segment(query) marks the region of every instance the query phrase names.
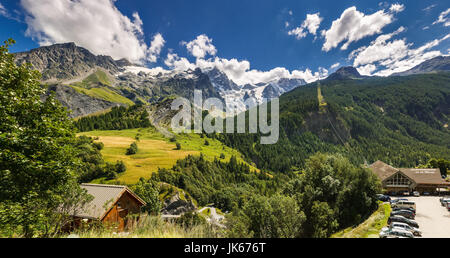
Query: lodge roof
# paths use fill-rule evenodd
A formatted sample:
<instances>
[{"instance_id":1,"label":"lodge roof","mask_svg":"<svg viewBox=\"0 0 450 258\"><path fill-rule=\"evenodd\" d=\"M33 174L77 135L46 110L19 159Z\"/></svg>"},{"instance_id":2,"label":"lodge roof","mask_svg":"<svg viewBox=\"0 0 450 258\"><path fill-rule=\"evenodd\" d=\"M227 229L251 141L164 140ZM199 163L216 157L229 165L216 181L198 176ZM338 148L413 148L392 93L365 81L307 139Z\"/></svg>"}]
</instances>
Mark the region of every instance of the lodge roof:
<instances>
[{"instance_id":1,"label":"lodge roof","mask_svg":"<svg viewBox=\"0 0 450 258\"><path fill-rule=\"evenodd\" d=\"M380 179L382 181L399 171L399 170L381 161L377 161L368 167L372 169L372 170Z\"/></svg>"},{"instance_id":2,"label":"lodge roof","mask_svg":"<svg viewBox=\"0 0 450 258\"><path fill-rule=\"evenodd\" d=\"M145 201L144 201L135 194L126 186L114 185L87 184L86 184L82 184L81 188L86 189L88 194L92 195L95 198L82 209L75 214L76 217L84 218L89 219L98 219L102 220L104 217L124 193L128 192L132 196L140 203L143 205L146 205Z\"/></svg>"},{"instance_id":3,"label":"lodge roof","mask_svg":"<svg viewBox=\"0 0 450 258\"><path fill-rule=\"evenodd\" d=\"M383 181L390 177L396 173L401 172L412 180L417 184L428 185L448 185L448 183L443 180L439 169L433 169L401 168L397 169L381 161L377 161L368 167L381 179L379 180Z\"/></svg>"},{"instance_id":4,"label":"lodge roof","mask_svg":"<svg viewBox=\"0 0 450 258\"><path fill-rule=\"evenodd\" d=\"M417 169L403 168L398 169L418 184L438 185L442 184L446 184L445 180L443 180L441 176L440 169Z\"/></svg>"}]
</instances>

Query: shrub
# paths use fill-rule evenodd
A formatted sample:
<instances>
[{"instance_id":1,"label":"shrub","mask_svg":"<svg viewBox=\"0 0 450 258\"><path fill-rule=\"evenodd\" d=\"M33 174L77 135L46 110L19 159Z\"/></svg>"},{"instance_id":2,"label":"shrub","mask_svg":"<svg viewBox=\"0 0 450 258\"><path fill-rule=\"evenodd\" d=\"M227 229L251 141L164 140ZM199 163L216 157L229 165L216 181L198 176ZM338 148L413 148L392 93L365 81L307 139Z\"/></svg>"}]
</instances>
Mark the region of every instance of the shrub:
<instances>
[{"instance_id":1,"label":"shrub","mask_svg":"<svg viewBox=\"0 0 450 258\"><path fill-rule=\"evenodd\" d=\"M122 173L126 171L126 166L123 161L117 161L116 166L116 172L118 173Z\"/></svg>"},{"instance_id":2,"label":"shrub","mask_svg":"<svg viewBox=\"0 0 450 258\"><path fill-rule=\"evenodd\" d=\"M133 155L137 153L138 151L138 147L136 142L133 142L127 150L126 155Z\"/></svg>"}]
</instances>

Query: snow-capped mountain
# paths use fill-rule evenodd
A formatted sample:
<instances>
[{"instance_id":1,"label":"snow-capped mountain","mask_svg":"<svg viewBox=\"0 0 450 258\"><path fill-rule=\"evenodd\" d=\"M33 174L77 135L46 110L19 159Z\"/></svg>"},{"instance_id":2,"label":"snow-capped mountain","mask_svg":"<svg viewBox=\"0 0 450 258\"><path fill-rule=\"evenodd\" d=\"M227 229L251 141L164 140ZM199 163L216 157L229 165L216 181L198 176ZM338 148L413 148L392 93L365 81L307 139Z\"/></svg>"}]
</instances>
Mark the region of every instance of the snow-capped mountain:
<instances>
[{"instance_id":1,"label":"snow-capped mountain","mask_svg":"<svg viewBox=\"0 0 450 258\"><path fill-rule=\"evenodd\" d=\"M285 93L290 91L307 83L301 79L293 79L283 78L266 83L238 85L228 78L228 76L223 72L216 68L211 68L209 69L204 69L203 72L208 75L212 84L217 91L227 103L230 107L235 106L240 111L246 111L245 101L250 98L256 99L258 104L260 104L269 99L278 97Z\"/></svg>"},{"instance_id":2,"label":"snow-capped mountain","mask_svg":"<svg viewBox=\"0 0 450 258\"><path fill-rule=\"evenodd\" d=\"M298 87L307 84L303 79L293 79L283 78L266 83L238 85L234 82L223 72L216 68L209 68L201 70L200 69L183 71L167 70L160 68L156 68L150 69L142 67L133 66L125 67L125 69L117 75L119 80L130 85L130 81L136 90L147 84L157 85L175 79L180 80L184 79L198 81L198 78L203 77L209 78L209 82L202 78L203 83L212 85L214 90L222 99L226 101L229 107L234 107L240 112L247 110L245 101L250 98L256 99L258 105L268 99L275 98ZM214 96L214 94L203 94L204 98ZM203 89L201 87L197 89Z\"/></svg>"}]
</instances>

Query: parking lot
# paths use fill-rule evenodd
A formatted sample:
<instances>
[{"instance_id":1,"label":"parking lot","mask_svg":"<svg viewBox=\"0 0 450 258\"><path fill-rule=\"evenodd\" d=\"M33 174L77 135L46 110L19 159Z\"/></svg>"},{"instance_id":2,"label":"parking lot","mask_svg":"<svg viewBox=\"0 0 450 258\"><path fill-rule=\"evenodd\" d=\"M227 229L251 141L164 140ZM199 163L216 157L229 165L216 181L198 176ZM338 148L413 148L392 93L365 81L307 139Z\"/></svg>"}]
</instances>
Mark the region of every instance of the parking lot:
<instances>
[{"instance_id":1,"label":"parking lot","mask_svg":"<svg viewBox=\"0 0 450 258\"><path fill-rule=\"evenodd\" d=\"M441 206L439 199L441 197L429 197L425 196L423 197L406 197L411 201L415 202L417 207L417 213L415 219L420 226L420 230L422 231L422 237L427 238L450 238L450 213L445 207Z\"/></svg>"}]
</instances>

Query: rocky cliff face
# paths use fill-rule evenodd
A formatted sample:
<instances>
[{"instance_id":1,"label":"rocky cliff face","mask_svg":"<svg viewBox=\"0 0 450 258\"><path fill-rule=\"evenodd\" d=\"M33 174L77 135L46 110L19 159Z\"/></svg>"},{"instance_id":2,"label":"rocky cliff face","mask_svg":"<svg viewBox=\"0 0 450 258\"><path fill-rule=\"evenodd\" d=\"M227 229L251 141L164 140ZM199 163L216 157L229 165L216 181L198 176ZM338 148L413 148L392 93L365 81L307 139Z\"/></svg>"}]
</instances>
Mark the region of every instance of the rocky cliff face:
<instances>
[{"instance_id":1,"label":"rocky cliff face","mask_svg":"<svg viewBox=\"0 0 450 258\"><path fill-rule=\"evenodd\" d=\"M42 47L26 52L16 53L15 56L17 64L30 63L32 67L42 73L43 78L41 79L45 82L53 82L71 80L78 78L82 79L98 68L102 68L112 74L119 72L120 67L131 64L126 60L115 61L110 56L96 56L84 48L76 46L74 43L66 43L64 44L57 44L50 46Z\"/></svg>"},{"instance_id":2,"label":"rocky cliff face","mask_svg":"<svg viewBox=\"0 0 450 258\"><path fill-rule=\"evenodd\" d=\"M46 96L43 96L42 99L46 99L51 92L55 92L55 98L59 100L64 107L68 108L71 112L70 117L73 118L80 117L88 115L95 113L117 106L124 105L120 104L114 103L96 98L91 97L77 92L72 88L68 86L60 85L51 85L48 89Z\"/></svg>"},{"instance_id":3,"label":"rocky cliff face","mask_svg":"<svg viewBox=\"0 0 450 258\"><path fill-rule=\"evenodd\" d=\"M169 199L168 199L164 202L164 206L162 212L163 215L181 215L187 212L191 212L197 210L196 206L190 198L183 198L180 194L179 192L178 192L174 195Z\"/></svg>"},{"instance_id":4,"label":"rocky cliff face","mask_svg":"<svg viewBox=\"0 0 450 258\"><path fill-rule=\"evenodd\" d=\"M195 90L201 90L204 98L209 98L213 97L221 99L222 97L212 84L208 76L199 69L180 72L181 71L169 71L171 72L157 74L147 73L143 71L139 72L131 72L127 69L118 75L116 79L116 87L128 88L134 91L149 102L153 103L166 96L180 96L188 99L193 100Z\"/></svg>"}]
</instances>

